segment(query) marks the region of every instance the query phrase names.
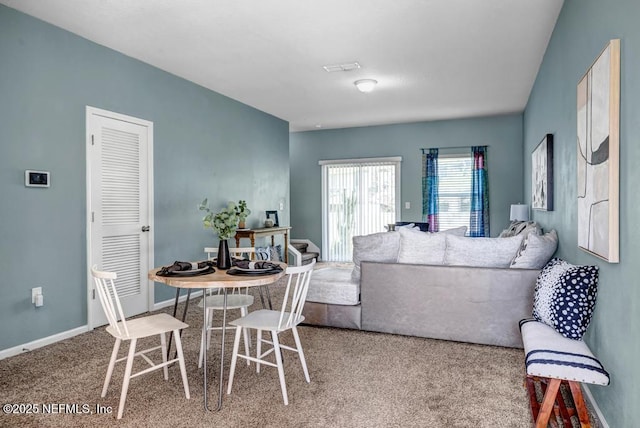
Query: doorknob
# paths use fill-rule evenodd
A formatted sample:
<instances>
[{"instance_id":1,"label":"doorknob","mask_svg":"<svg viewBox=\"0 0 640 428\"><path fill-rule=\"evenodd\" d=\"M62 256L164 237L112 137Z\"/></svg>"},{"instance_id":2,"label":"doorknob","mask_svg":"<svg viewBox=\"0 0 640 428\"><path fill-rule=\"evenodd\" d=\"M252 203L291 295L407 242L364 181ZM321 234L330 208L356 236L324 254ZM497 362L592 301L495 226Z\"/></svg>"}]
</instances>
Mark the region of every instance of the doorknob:
<instances>
[{"instance_id":1,"label":"doorknob","mask_svg":"<svg viewBox=\"0 0 640 428\"><path fill-rule=\"evenodd\" d=\"M142 232L148 232L150 230L150 226L143 226L142 228Z\"/></svg>"}]
</instances>

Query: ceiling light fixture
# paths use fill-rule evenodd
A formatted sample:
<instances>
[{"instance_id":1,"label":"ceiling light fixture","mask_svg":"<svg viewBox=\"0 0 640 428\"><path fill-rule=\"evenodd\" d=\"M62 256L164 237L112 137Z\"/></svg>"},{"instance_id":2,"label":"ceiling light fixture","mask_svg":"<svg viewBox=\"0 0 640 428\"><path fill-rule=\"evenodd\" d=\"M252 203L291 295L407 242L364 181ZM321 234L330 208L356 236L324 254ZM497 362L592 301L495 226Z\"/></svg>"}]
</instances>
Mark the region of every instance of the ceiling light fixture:
<instances>
[{"instance_id":1,"label":"ceiling light fixture","mask_svg":"<svg viewBox=\"0 0 640 428\"><path fill-rule=\"evenodd\" d=\"M323 66L324 70L328 72L335 72L348 71L355 70L361 68L360 64L358 62L354 61L355 62L338 64L328 65Z\"/></svg>"},{"instance_id":2,"label":"ceiling light fixture","mask_svg":"<svg viewBox=\"0 0 640 428\"><path fill-rule=\"evenodd\" d=\"M362 79L354 82L354 84L358 89L360 91L366 93L373 91L373 90L378 82L376 80L372 79Z\"/></svg>"}]
</instances>

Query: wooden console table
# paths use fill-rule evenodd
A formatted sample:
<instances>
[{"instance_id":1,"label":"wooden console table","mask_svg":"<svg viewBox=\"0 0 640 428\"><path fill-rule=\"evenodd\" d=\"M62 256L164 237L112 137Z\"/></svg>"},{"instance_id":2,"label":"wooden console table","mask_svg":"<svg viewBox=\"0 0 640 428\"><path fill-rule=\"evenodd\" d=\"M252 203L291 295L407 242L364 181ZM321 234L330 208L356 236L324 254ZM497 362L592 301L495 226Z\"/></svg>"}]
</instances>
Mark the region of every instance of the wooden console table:
<instances>
[{"instance_id":1,"label":"wooden console table","mask_svg":"<svg viewBox=\"0 0 640 428\"><path fill-rule=\"evenodd\" d=\"M271 236L271 245L275 246L274 235L284 235L284 262L288 264L288 234L291 227L286 226L284 227L278 227L264 228L241 230L237 230L235 235L236 247L240 247L240 238L250 238L250 247L255 247L255 237L262 237Z\"/></svg>"}]
</instances>

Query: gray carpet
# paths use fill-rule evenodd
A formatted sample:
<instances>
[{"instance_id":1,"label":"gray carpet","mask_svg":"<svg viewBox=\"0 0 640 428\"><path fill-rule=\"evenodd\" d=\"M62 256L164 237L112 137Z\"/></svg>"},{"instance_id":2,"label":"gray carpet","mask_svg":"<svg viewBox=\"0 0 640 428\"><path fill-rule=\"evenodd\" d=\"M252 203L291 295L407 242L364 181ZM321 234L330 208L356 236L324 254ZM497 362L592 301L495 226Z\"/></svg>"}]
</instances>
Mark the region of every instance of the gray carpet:
<instances>
[{"instance_id":1,"label":"gray carpet","mask_svg":"<svg viewBox=\"0 0 640 428\"><path fill-rule=\"evenodd\" d=\"M197 368L202 313L194 301L189 309L187 321L191 326L182 334L192 399L185 399L178 366L170 367L168 382L163 381L161 370L132 380L123 419L115 420L125 363L117 366L106 398L99 397L114 339L101 328L37 350L0 361L0 394L2 403L39 403L88 404L92 411L96 404L113 407L113 414L70 415L66 414L0 415L0 427L115 426L152 427L407 427L531 427L527 396L523 384L523 350L347 330L302 326L300 332L312 382L307 385L296 354L285 353L285 372L290 404L283 405L276 368L266 367L257 375L254 366L238 363L232 395L225 395L223 409L219 412L203 411L202 371ZM210 351L211 404L215 405L217 392L218 346ZM226 360L230 360L232 337L229 333ZM292 344L291 334L284 334L282 342ZM128 344L119 353L124 356Z\"/></svg>"}]
</instances>

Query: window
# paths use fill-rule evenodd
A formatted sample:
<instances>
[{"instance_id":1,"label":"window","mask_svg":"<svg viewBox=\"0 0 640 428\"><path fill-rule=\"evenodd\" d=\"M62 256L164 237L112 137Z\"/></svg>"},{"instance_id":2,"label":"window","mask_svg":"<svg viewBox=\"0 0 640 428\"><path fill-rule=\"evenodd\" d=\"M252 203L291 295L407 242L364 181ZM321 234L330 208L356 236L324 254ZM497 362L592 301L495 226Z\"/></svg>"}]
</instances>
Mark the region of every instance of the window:
<instances>
[{"instance_id":1,"label":"window","mask_svg":"<svg viewBox=\"0 0 640 428\"><path fill-rule=\"evenodd\" d=\"M469 155L463 152L440 154L440 149L436 148L422 149L423 155L423 168L422 181L423 203L422 211L423 221L429 222L429 230L433 232L467 225L467 235L473 237L490 236L489 223L489 197L487 163L487 146L471 146Z\"/></svg>"},{"instance_id":2,"label":"window","mask_svg":"<svg viewBox=\"0 0 640 428\"><path fill-rule=\"evenodd\" d=\"M352 240L353 236L382 232L387 224L394 223L399 216L400 200L400 157L393 158L358 159L327 161L319 161L322 168L323 227L322 259L328 261L352 261Z\"/></svg>"},{"instance_id":3,"label":"window","mask_svg":"<svg viewBox=\"0 0 640 428\"><path fill-rule=\"evenodd\" d=\"M469 227L471 206L472 176L472 169L473 159L470 153L468 154L458 154L444 155L440 154L438 157L438 193L439 215L439 230L445 230L462 226Z\"/></svg>"}]
</instances>

